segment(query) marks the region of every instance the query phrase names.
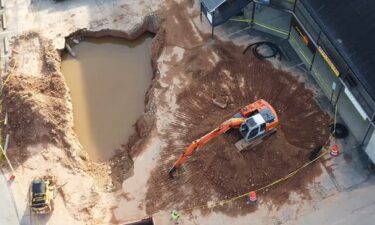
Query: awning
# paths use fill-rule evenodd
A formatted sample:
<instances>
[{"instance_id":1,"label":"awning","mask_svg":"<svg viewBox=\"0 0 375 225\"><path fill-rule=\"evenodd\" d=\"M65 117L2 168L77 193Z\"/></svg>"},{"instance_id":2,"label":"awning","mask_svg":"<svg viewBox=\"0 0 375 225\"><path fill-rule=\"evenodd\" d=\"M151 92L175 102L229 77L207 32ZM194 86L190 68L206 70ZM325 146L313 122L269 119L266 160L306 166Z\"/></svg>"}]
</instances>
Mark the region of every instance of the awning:
<instances>
[{"instance_id":1,"label":"awning","mask_svg":"<svg viewBox=\"0 0 375 225\"><path fill-rule=\"evenodd\" d=\"M332 41L338 51L343 57L353 71L355 75L367 91L371 98L375 101L375 59L374 55L375 49L375 28L374 24L375 18L375 0L329 0L300 0L308 10L312 16L322 28L324 32Z\"/></svg>"},{"instance_id":2,"label":"awning","mask_svg":"<svg viewBox=\"0 0 375 225\"><path fill-rule=\"evenodd\" d=\"M227 0L201 0L202 3L206 8L209 13L211 13L226 1Z\"/></svg>"}]
</instances>

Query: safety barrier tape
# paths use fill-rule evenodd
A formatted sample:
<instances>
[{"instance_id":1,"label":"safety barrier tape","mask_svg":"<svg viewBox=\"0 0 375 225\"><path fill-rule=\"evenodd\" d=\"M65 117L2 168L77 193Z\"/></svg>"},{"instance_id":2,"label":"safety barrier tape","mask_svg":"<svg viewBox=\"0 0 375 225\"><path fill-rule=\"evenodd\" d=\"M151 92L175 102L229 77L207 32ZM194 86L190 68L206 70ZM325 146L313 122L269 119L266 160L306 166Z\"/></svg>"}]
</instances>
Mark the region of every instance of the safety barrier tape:
<instances>
[{"instance_id":1,"label":"safety barrier tape","mask_svg":"<svg viewBox=\"0 0 375 225\"><path fill-rule=\"evenodd\" d=\"M5 80L0 88L0 109L2 112L3 108L2 109L3 105L3 98L2 100L3 94L3 90L4 86L8 83L9 80L12 75L13 74L9 74ZM0 139L0 144L1 146L3 142L2 137L2 130L0 130L1 131L0 134L1 132ZM3 156L3 152L1 150L0 154L0 158L1 160ZM5 119L1 121L2 122L6 121L5 120Z\"/></svg>"},{"instance_id":2,"label":"safety barrier tape","mask_svg":"<svg viewBox=\"0 0 375 225\"><path fill-rule=\"evenodd\" d=\"M313 66L312 67L312 71L315 75L319 81L321 87L324 91L325 92L329 95L330 93L330 89L327 85L323 80L322 76L318 70ZM290 35L290 41L294 43L296 48L300 53L307 63L309 65L313 64L312 63L312 59L311 61L306 55L303 49L301 48L296 40L293 36L294 35Z\"/></svg>"},{"instance_id":3,"label":"safety barrier tape","mask_svg":"<svg viewBox=\"0 0 375 225\"><path fill-rule=\"evenodd\" d=\"M24 196L25 194L25 197L27 197L27 193L26 192L22 186L21 184L22 182L25 186L25 183L21 181L20 175L19 177L18 175L14 169L14 168L6 154L6 153L2 146L0 144L0 149L10 168L12 172L15 176L15 178L19 187L19 188L21 191Z\"/></svg>"},{"instance_id":4,"label":"safety barrier tape","mask_svg":"<svg viewBox=\"0 0 375 225\"><path fill-rule=\"evenodd\" d=\"M285 181L294 176L298 173L303 169L319 159L328 153L328 151L324 150L319 156L314 159L315 160L310 161L299 168L295 170L289 174L269 184L255 190L255 192L258 192L266 189L276 185L284 181ZM213 208L217 206L221 206L230 203L246 196L248 196L249 191L243 194L230 199L226 200L217 201L213 203L208 203L201 205L189 208L186 208L178 211L182 212L190 212L197 209L208 208Z\"/></svg>"},{"instance_id":5,"label":"safety barrier tape","mask_svg":"<svg viewBox=\"0 0 375 225\"><path fill-rule=\"evenodd\" d=\"M321 73L313 66L312 68L312 72L314 73L316 78L319 80L319 83L321 87L328 96L330 93L329 89L330 91L330 88L328 86L323 80Z\"/></svg>"},{"instance_id":6,"label":"safety barrier tape","mask_svg":"<svg viewBox=\"0 0 375 225\"><path fill-rule=\"evenodd\" d=\"M262 23L258 21L254 20L254 24L256 24L257 25L273 31L279 33L280 33L284 35L288 35L289 32L284 30L279 29L276 27L268 24Z\"/></svg>"},{"instance_id":7,"label":"safety barrier tape","mask_svg":"<svg viewBox=\"0 0 375 225\"><path fill-rule=\"evenodd\" d=\"M294 4L296 0L275 0L277 1L273 0L274 1L278 3L289 3ZM272 5L272 2L271 3Z\"/></svg>"},{"instance_id":8,"label":"safety barrier tape","mask_svg":"<svg viewBox=\"0 0 375 225\"><path fill-rule=\"evenodd\" d=\"M306 56L305 52L303 50L299 45L297 41L292 34L291 36L290 34L290 38L291 42L295 44L297 48L297 49L303 57L307 64L310 65L311 65L312 61L308 56Z\"/></svg>"},{"instance_id":9,"label":"safety barrier tape","mask_svg":"<svg viewBox=\"0 0 375 225\"><path fill-rule=\"evenodd\" d=\"M281 29L272 25L264 23L258 22L260 21L249 19L245 19L233 18L229 21L243 22L251 23L252 22L257 25L270 30L284 35L288 35L289 33L290 32ZM308 65L311 65L312 61L306 54L302 49L296 40L293 36L294 35L290 35L290 39L295 45L297 49L304 59Z\"/></svg>"},{"instance_id":10,"label":"safety barrier tape","mask_svg":"<svg viewBox=\"0 0 375 225\"><path fill-rule=\"evenodd\" d=\"M284 35L288 35L290 33L286 31L278 28L272 25L259 22L260 21L249 19L233 18L229 21L244 22L250 23L252 22L257 25L270 30ZM295 47L304 59L308 65L311 65L312 61L306 54L304 50L302 49L293 35L290 35L290 39L292 43L293 43ZM320 84L325 93L329 95L330 93L330 89L327 85L323 80L322 75L313 67L312 66L312 71L316 76L319 81Z\"/></svg>"},{"instance_id":11,"label":"safety barrier tape","mask_svg":"<svg viewBox=\"0 0 375 225\"><path fill-rule=\"evenodd\" d=\"M302 170L316 161L328 153L325 146L323 152L317 157L315 159L308 162L303 165L287 175L273 182L255 190L255 192L261 191L276 185L291 178L297 174ZM249 192L244 193L244 194L234 197L230 199L226 200L217 201L213 203L208 203L201 205L193 207L182 209L178 211L182 212L187 212L191 213L193 210L205 208L213 208L217 206L221 206L232 202L247 196ZM289 32L277 28L277 27L257 21L258 20L237 19L229 19L232 21L253 23L257 25L262 27L287 36ZM25 184L24 179L22 181L14 169L2 146L0 145L1 152L5 157L7 162L15 176L15 178L18 184L20 189L23 193L23 194L27 199L27 195L24 189L22 188L21 183ZM310 66L311 62L300 47L294 37L291 35L291 39L296 45L298 50ZM335 107L334 120L334 128L332 133L336 132L335 131L336 127L336 120L338 104L337 103ZM2 96L3 88L9 80L11 75L9 75L4 82L0 90ZM321 79L320 74L316 70L313 72L319 74L317 79ZM37 223L40 224L39 220L36 216L37 220ZM327 142L331 141L332 135ZM320 83L325 84L324 81ZM294 3L293 0L289 1Z\"/></svg>"},{"instance_id":12,"label":"safety barrier tape","mask_svg":"<svg viewBox=\"0 0 375 225\"><path fill-rule=\"evenodd\" d=\"M317 157L314 159L306 163L292 172L285 176L269 184L255 190L255 192L258 192L266 189L276 185L291 178L297 174L302 170L327 154L330 151L327 151L326 146L328 145L332 138L334 133L335 133L337 117L338 104L336 104L334 112L334 128L332 133L331 133L329 138L325 144L323 152ZM213 208L217 206L221 206L230 203L246 196L248 196L249 191L243 194L232 198L227 200L216 201L213 203L208 203L193 207L187 208L178 211L183 212L187 212L191 213L193 210L205 208Z\"/></svg>"},{"instance_id":13,"label":"safety barrier tape","mask_svg":"<svg viewBox=\"0 0 375 225\"><path fill-rule=\"evenodd\" d=\"M251 23L252 22L255 24L265 28L281 34L288 35L289 33L288 31L284 30L272 25L260 22L258 20L246 19L237 18L233 18L229 21L243 22ZM301 54L305 60L309 65L311 65L311 61L306 55L302 49L299 45L295 38L291 35L290 37L292 42L294 43Z\"/></svg>"},{"instance_id":14,"label":"safety barrier tape","mask_svg":"<svg viewBox=\"0 0 375 225\"><path fill-rule=\"evenodd\" d=\"M26 185L26 183L24 179L19 176L19 175L14 169L14 168L6 154L6 153L1 145L0 144L0 149L10 168L12 172L15 177L16 182L19 188L24 196L27 203L26 207L30 207L29 205L28 196L24 188ZM39 225L41 224L39 218L35 215L33 214L31 210L30 211L30 216L34 218L34 219L37 223Z\"/></svg>"},{"instance_id":15,"label":"safety barrier tape","mask_svg":"<svg viewBox=\"0 0 375 225\"><path fill-rule=\"evenodd\" d=\"M13 175L15 176L15 180L20 190L21 190L22 194L25 198L25 200L27 203L26 207L30 207L29 204L29 200L28 195L24 188L25 187L27 186L24 178L23 175L21 176L16 172L5 151L2 145L2 137L0 140L0 157L4 157L5 158L7 163L11 170ZM3 89L5 86L9 81L12 75L11 74L7 76L0 89L0 94L1 98L0 103L1 111L2 109L3 98L2 100L3 93ZM39 218L35 215L33 213L31 209L30 211L30 216L35 219L33 220L39 225L41 224ZM0 136L1 138L1 134Z\"/></svg>"},{"instance_id":16,"label":"safety barrier tape","mask_svg":"<svg viewBox=\"0 0 375 225\"><path fill-rule=\"evenodd\" d=\"M279 28L269 24L263 23L258 20L236 18L231 18L233 19L229 19L230 21L241 22L252 23L252 22L257 25L273 31L284 35L288 35L289 32L285 30L279 29Z\"/></svg>"},{"instance_id":17,"label":"safety barrier tape","mask_svg":"<svg viewBox=\"0 0 375 225\"><path fill-rule=\"evenodd\" d=\"M4 81L0 89L1 94L2 96L2 92L5 85L9 82L10 78L12 75L12 73L10 73Z\"/></svg>"}]
</instances>

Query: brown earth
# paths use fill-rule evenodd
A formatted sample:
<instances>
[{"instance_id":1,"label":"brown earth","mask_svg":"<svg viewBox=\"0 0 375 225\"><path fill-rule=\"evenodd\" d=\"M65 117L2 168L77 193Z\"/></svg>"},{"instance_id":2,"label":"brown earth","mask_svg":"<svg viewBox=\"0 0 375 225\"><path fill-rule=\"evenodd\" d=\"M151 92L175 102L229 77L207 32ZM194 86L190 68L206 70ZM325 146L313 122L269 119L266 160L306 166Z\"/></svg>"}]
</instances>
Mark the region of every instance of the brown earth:
<instances>
[{"instance_id":1,"label":"brown earth","mask_svg":"<svg viewBox=\"0 0 375 225\"><path fill-rule=\"evenodd\" d=\"M9 153L9 157L16 168L29 158L26 148L36 144L52 144L64 150L67 157L64 161L70 169L77 168L83 169L91 174L96 180L99 187L104 190L108 191L112 191L120 187L122 181L131 175L131 170L133 166L133 162L129 154L131 146L140 146L139 138L143 135L140 130L142 128L136 129L141 133L136 133L130 138L129 143L120 146L115 158L107 162L98 163L90 160L87 153L77 144L78 140L73 130L73 126L69 93L60 70L60 57L59 52L52 48L51 43L36 33L32 32L21 36L17 39L13 46L20 52L25 51L25 43L30 42L37 42L43 47L38 54L38 55L44 63L38 69L39 75L37 76L18 71L22 66L22 54L15 54L10 63L9 76L5 81L3 96L3 106L8 114L8 124L4 127L5 133L10 134L10 147L13 148ZM139 127L142 127L142 119L139 119ZM144 115L145 121L150 120Z\"/></svg>"},{"instance_id":2,"label":"brown earth","mask_svg":"<svg viewBox=\"0 0 375 225\"><path fill-rule=\"evenodd\" d=\"M185 72L189 74L190 82L177 97L177 103L179 108L175 114L176 120L163 136L168 140L168 146L162 150L161 158L149 181L149 190L147 196L147 211L151 213L170 207L177 206L183 208L203 204L216 199L228 199L258 188L268 184L279 178L283 177L307 162L309 153L314 147L324 144L329 137L328 125L330 120L329 116L321 110L315 101L313 92L305 87L299 80L290 73L274 69L270 62L259 60L249 53L242 55L242 48L230 43L224 43L217 40L210 46L221 60L213 68L210 61L203 58L210 58L203 47L185 54L181 64L189 66ZM240 138L239 132L233 131L221 136L209 143L188 160L186 164L186 172L174 179L170 179L167 175L167 170L191 142L205 134L236 113L242 107L261 98L265 99L274 106L279 116L280 124L278 132L256 147L239 154L233 144ZM228 108L222 109L214 104L211 100L218 96L229 96ZM230 209L224 207L220 209L230 214L234 214L240 210L233 210L233 204ZM244 201L234 204L240 208L244 206Z\"/></svg>"},{"instance_id":3,"label":"brown earth","mask_svg":"<svg viewBox=\"0 0 375 225\"><path fill-rule=\"evenodd\" d=\"M59 56L55 50L44 40L35 33L28 33L28 34L20 36L14 44L15 47L21 46L25 42L31 40L35 40L44 47L40 52L41 58L46 62L40 69L40 73L49 74L45 77L38 77L18 72L17 69L21 66L17 58L18 56L12 58L10 62L10 70L8 71L9 77L5 80L3 104L9 117L9 122L6 128L11 138L11 143L16 145L22 149L27 146L38 143L45 143L50 142L64 148L69 149L70 145L65 133L70 130L67 116L69 113L69 108L66 103L66 98L68 94L58 66L60 61Z\"/></svg>"},{"instance_id":4,"label":"brown earth","mask_svg":"<svg viewBox=\"0 0 375 225\"><path fill-rule=\"evenodd\" d=\"M191 6L191 0L178 5L172 1L168 1L168 8L164 13L161 27L157 32L152 45L152 64L155 78L145 100L146 112L136 123L136 132L127 143L120 147L116 156L109 162L98 164L89 161L84 151L79 151L78 156L84 161L78 167L84 169L97 178L102 187L112 182L119 188L122 181L130 177L133 165L132 157L139 155L144 141L153 129L160 118L154 118L154 112L163 107L171 107L167 101L153 98L154 89L165 91L167 88L161 86L157 59L167 47L177 46L184 50L182 61L174 58L170 70L177 75L182 74L186 78L177 95L177 111L173 112L174 121L167 121L167 127L158 132L167 146L161 149L160 159L148 182L148 191L146 195L146 210L148 214L171 208L182 208L205 204L209 201L228 199L263 186L289 173L304 164L313 148L326 142L329 135L329 116L321 110L315 101L313 91L308 89L291 73L275 69L269 62L256 59L249 51L246 55L242 55L242 48L228 42L210 41L209 35L196 30L187 11L186 6ZM60 58L57 51L50 46L50 42L44 40L34 33L20 37L13 47L22 53L22 43L36 38L44 48L40 52L42 64L40 71L41 77L18 73L17 67L22 67L22 62L15 61L11 62L10 78L4 90L4 103L9 115L8 131L12 134L12 140L19 148L13 154L17 157L23 156L23 148L29 145L40 143L53 143L66 151L68 156L75 155L73 147L78 142L72 129L71 111L67 89L59 68ZM174 179L168 177L167 170L191 142L214 128L237 112L241 107L261 98L268 101L276 108L280 121L280 127L277 133L258 146L239 154L233 145L239 138L238 132L232 131L212 141L186 161L186 172ZM283 202L292 190L303 192L306 184L319 174L319 168L317 163L309 174L300 174L293 180L288 181L283 188L277 188L268 198L275 202ZM228 206L215 208L230 215L249 212L244 201L237 201ZM227 108L220 108L211 101L215 98L229 99ZM130 37L120 32L111 32L107 30L103 33L94 34ZM111 179L108 178L107 165L112 171ZM174 85L171 79L167 85ZM142 31L146 30L142 24Z\"/></svg>"}]
</instances>

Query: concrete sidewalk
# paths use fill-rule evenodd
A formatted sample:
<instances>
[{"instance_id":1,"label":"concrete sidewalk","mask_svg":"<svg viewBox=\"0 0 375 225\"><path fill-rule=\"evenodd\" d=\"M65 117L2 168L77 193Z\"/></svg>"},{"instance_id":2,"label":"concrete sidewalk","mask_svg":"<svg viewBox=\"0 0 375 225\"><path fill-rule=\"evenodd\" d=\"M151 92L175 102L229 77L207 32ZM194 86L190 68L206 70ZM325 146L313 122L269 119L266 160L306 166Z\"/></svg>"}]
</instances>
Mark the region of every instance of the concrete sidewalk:
<instances>
[{"instance_id":1,"label":"concrete sidewalk","mask_svg":"<svg viewBox=\"0 0 375 225\"><path fill-rule=\"evenodd\" d=\"M375 190L374 179L368 181L360 187L350 190L341 192L338 194L325 199L319 203L319 207L315 210L309 212L293 220L289 221L284 224L291 225L297 224L312 225L316 224L325 225L350 225L355 224L366 225L370 225L374 224L375 218L375 195L373 194Z\"/></svg>"},{"instance_id":2,"label":"concrete sidewalk","mask_svg":"<svg viewBox=\"0 0 375 225\"><path fill-rule=\"evenodd\" d=\"M20 224L20 222L19 218L18 211L13 198L13 194L9 186L6 175L2 169L0 169L1 173L0 174L0 190L2 197L1 195L0 202L0 224L9 225L13 225Z\"/></svg>"}]
</instances>

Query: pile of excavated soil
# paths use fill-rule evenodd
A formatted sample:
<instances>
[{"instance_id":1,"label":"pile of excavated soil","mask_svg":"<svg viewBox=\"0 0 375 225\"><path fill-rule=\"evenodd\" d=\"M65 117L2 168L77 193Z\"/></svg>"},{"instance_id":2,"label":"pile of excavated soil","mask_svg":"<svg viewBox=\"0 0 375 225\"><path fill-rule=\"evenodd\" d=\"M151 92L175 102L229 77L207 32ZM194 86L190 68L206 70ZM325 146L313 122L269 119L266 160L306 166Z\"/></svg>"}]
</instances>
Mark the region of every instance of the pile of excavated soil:
<instances>
[{"instance_id":1,"label":"pile of excavated soil","mask_svg":"<svg viewBox=\"0 0 375 225\"><path fill-rule=\"evenodd\" d=\"M10 63L9 77L4 87L4 107L9 116L7 129L11 135L11 143L16 145L22 148L33 144L50 142L62 147L70 148L70 144L66 137L66 133L70 131L69 114L69 107L66 102L68 94L64 81L59 71L59 56L49 43L44 40L34 33L30 33L20 37L14 44L15 48L18 48L20 52L27 51L27 43L30 42L40 45L44 45L38 55L45 63L35 67L36 69L32 72L30 68L28 73L23 67L27 68L29 66L22 63L22 54L18 54L13 57ZM37 76L31 73L36 72L47 75L45 77Z\"/></svg>"},{"instance_id":2,"label":"pile of excavated soil","mask_svg":"<svg viewBox=\"0 0 375 225\"><path fill-rule=\"evenodd\" d=\"M189 207L206 203L214 200L231 198L266 185L288 174L308 161L309 152L317 146L325 143L329 137L329 116L321 110L315 101L313 91L306 88L304 84L290 73L276 69L268 62L257 59L250 52L245 55L241 54L243 49L232 44L216 41L210 47L221 60L212 68L212 62L203 59L211 57L201 48L187 52L180 63L189 66L184 73L189 74L191 82L177 95L177 103L179 107L175 115L175 120L169 127L164 135L168 143L167 147L161 151L161 158L156 169L152 173L149 184L146 207L149 214L170 207ZM173 179L168 178L167 170L191 142L213 129L237 112L240 108L261 98L271 103L277 112L280 120L280 125L277 133L268 138L262 143L239 154L233 143L240 139L239 132L233 130L213 140L188 159L185 165L186 172ZM230 214L249 211L244 201L239 201L232 204L230 208L220 207L219 209ZM223 109L215 105L211 99L221 97L229 99L228 106ZM307 177L317 176L312 174Z\"/></svg>"},{"instance_id":3,"label":"pile of excavated soil","mask_svg":"<svg viewBox=\"0 0 375 225\"><path fill-rule=\"evenodd\" d=\"M38 144L52 144L62 149L73 166L84 170L88 172L95 178L100 189L110 191L121 187L121 182L131 175L131 171L133 167L133 162L129 154L132 146L140 146L139 139L144 135L141 130L146 131L150 129L142 122L150 120L146 116L137 123L137 129L138 133L134 134L127 145L120 146L115 158L107 162L99 163L90 161L86 152L82 149L74 132L73 127L71 104L68 90L63 77L60 71L60 59L59 52L52 47L51 42L43 38L36 33L30 32L19 37L15 42L13 46L19 53L14 55L10 63L9 76L4 86L3 100L4 108L8 114L8 123L5 127L5 133L10 133L10 146L14 149L8 153L12 161L17 161L17 164L21 164L29 158L27 147ZM43 62L36 66L29 64L25 65L25 61L30 63L31 54L23 57L29 49L28 48L33 42L40 50L32 56ZM29 67L34 69L29 69L29 73L24 67Z\"/></svg>"},{"instance_id":4,"label":"pile of excavated soil","mask_svg":"<svg viewBox=\"0 0 375 225\"><path fill-rule=\"evenodd\" d=\"M17 145L17 150L9 154L22 155L25 147L41 143L55 145L59 148L48 148L43 155L27 156L29 164L37 168L38 163L43 162L50 170L54 167L67 174L76 169L82 170L82 176L77 178L79 182L83 178L91 179L87 172L103 185L114 183L116 187L121 187L121 182L131 176L133 162L131 158L141 154L149 133L154 129L162 141L160 158L148 181L148 189L145 199L146 210L148 214L171 208L182 208L205 204L210 201L228 199L263 186L288 174L305 163L311 150L317 146L325 143L329 136L329 116L322 111L315 101L313 92L307 88L291 73L275 69L269 62L256 59L250 54L242 55L243 49L233 44L207 40L208 35L197 31L186 9L187 1L179 6L173 1L167 1L170 6L160 29L154 39L152 50L152 64L155 76L152 87L146 97L146 111L151 113L143 115L137 122L135 135L131 136L128 143L120 147L118 153L111 161L101 164L90 162L84 154L76 158L80 163L74 164L75 168L68 168L62 161L77 162L60 151L76 154L78 141L73 130L72 112L67 89L59 68L60 58L49 42L41 40L38 34L21 36L13 46L20 54L15 56L10 65L14 69L9 72L11 76L4 90L4 104L9 116L9 123L6 128L11 134L11 145ZM217 138L201 149L186 162L186 172L173 179L169 178L167 172L169 168L191 142L213 129L237 112L242 107L261 98L269 101L277 111L280 121L278 132L259 145L239 154L233 144L240 138L238 131L232 131ZM69 183L61 189L64 193L62 205L66 205L71 213L85 215L85 221L90 221L93 215L106 215L108 209L103 208L99 196L105 198L102 192L92 188L92 182L81 188L78 181L73 185ZM250 211L243 201L237 201L226 207L217 207L218 210L234 215ZM298 190L318 174L312 173L304 176L300 183L289 182L287 190L283 189L280 193L287 196L294 187ZM161 54L167 51L176 51L167 71L159 71L166 59L159 59ZM228 99L227 107L221 108L212 103L214 98ZM276 194L269 197L276 202L281 200ZM111 33L105 32L101 34L123 35L123 33ZM176 105L172 101L178 91ZM158 92L160 99L153 97ZM161 117L158 111L166 112ZM35 173L39 173L39 169L33 169ZM16 160L21 164L25 161ZM168 76L172 72L174 77Z\"/></svg>"},{"instance_id":5,"label":"pile of excavated soil","mask_svg":"<svg viewBox=\"0 0 375 225\"><path fill-rule=\"evenodd\" d=\"M21 147L46 141L55 143L56 145L61 139L57 136L63 136L64 131L64 127L57 126L66 122L65 114L68 112L64 99L64 94L65 90L61 78L55 75L51 75L49 79L41 79L33 77L25 77L14 75L12 75L4 89L5 98L4 99L5 106L10 117L9 124L9 129L11 130L13 143ZM40 104L41 108L36 107Z\"/></svg>"}]
</instances>

